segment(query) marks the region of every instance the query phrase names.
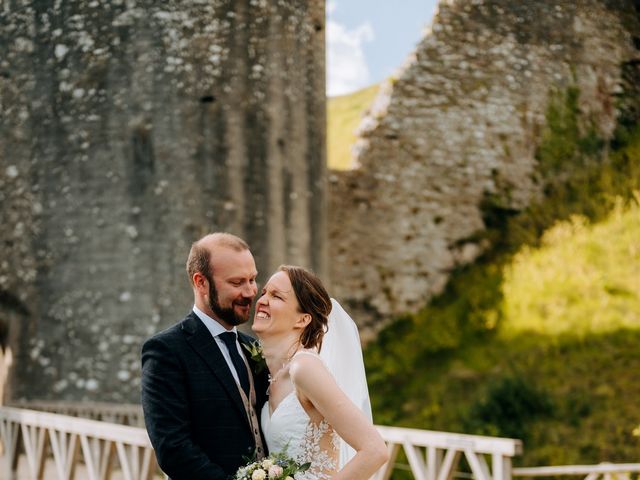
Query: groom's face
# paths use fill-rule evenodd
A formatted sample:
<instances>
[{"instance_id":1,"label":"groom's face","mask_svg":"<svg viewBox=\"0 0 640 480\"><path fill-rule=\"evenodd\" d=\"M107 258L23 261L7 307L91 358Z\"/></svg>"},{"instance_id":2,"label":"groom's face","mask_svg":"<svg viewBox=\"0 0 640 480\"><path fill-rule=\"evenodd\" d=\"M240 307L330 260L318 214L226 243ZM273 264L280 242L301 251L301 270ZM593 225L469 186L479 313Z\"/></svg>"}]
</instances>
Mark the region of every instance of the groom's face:
<instances>
[{"instance_id":1,"label":"groom's face","mask_svg":"<svg viewBox=\"0 0 640 480\"><path fill-rule=\"evenodd\" d=\"M232 326L236 326L246 322L248 320L249 312L245 316L241 307L239 312L236 312L236 307L240 307L251 306L251 300L240 299L234 300L221 304L219 296L213 279L209 279L210 288L209 289L209 306L217 318Z\"/></svg>"},{"instance_id":2,"label":"groom's face","mask_svg":"<svg viewBox=\"0 0 640 480\"><path fill-rule=\"evenodd\" d=\"M208 304L217 319L225 323L229 326L235 326L244 323L248 320L252 304L257 292L256 278L257 274L253 257L248 250L240 252L225 249L225 251L213 256L211 265L213 272L212 278L207 277L209 284Z\"/></svg>"}]
</instances>

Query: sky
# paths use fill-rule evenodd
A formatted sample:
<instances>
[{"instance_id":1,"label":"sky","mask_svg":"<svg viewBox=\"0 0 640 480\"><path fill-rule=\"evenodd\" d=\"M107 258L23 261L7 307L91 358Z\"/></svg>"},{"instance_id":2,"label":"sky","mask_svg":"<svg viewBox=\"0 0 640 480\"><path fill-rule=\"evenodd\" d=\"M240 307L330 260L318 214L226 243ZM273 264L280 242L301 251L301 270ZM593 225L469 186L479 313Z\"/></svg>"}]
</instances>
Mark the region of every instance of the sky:
<instances>
[{"instance_id":1,"label":"sky","mask_svg":"<svg viewBox=\"0 0 640 480\"><path fill-rule=\"evenodd\" d=\"M438 0L326 0L327 20L326 38L327 60L327 96L335 96L352 92L381 81L395 72L415 48L422 36L425 27L431 22Z\"/></svg>"}]
</instances>

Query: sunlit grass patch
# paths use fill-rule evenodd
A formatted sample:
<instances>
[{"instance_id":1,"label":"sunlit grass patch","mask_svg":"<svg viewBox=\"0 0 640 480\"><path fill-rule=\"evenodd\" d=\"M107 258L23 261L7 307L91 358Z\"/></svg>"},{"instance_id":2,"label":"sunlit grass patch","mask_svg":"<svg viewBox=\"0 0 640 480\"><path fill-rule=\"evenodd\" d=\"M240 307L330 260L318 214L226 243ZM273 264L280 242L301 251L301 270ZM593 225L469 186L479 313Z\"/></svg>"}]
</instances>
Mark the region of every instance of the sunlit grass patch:
<instances>
[{"instance_id":1,"label":"sunlit grass patch","mask_svg":"<svg viewBox=\"0 0 640 480\"><path fill-rule=\"evenodd\" d=\"M505 268L503 288L504 306L504 323L502 332L507 335L526 330L552 335L563 333L580 334L612 331L622 328L640 329L640 210L637 201L633 201L627 208L620 201L605 221L592 226L584 217L574 216L570 220L558 223L543 235L540 247L524 247L515 255L511 264Z\"/></svg>"},{"instance_id":2,"label":"sunlit grass patch","mask_svg":"<svg viewBox=\"0 0 640 480\"><path fill-rule=\"evenodd\" d=\"M371 105L380 86L376 84L350 94L329 98L327 104L327 160L329 169L344 170L352 168L353 157L351 151L356 139L355 133L364 113Z\"/></svg>"}]
</instances>

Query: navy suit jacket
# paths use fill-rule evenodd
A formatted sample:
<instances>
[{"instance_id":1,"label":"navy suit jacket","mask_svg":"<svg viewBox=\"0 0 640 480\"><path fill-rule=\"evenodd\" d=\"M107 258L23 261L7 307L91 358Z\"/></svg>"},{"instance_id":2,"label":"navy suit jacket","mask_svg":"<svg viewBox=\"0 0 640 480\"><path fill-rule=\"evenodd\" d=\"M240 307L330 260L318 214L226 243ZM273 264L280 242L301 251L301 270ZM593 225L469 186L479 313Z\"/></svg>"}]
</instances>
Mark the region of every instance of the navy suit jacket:
<instances>
[{"instance_id":1,"label":"navy suit jacket","mask_svg":"<svg viewBox=\"0 0 640 480\"><path fill-rule=\"evenodd\" d=\"M237 385L215 340L201 320L192 311L183 321L147 340L142 347L142 369L141 398L147 430L161 468L172 480L210 480L225 479L234 474L238 468L246 463L246 457L251 457L256 446ZM259 376L254 373L254 381L258 416L265 401L268 384L266 368ZM239 341L246 344L253 339L239 331ZM253 373L255 372L255 362L246 355Z\"/></svg>"}]
</instances>

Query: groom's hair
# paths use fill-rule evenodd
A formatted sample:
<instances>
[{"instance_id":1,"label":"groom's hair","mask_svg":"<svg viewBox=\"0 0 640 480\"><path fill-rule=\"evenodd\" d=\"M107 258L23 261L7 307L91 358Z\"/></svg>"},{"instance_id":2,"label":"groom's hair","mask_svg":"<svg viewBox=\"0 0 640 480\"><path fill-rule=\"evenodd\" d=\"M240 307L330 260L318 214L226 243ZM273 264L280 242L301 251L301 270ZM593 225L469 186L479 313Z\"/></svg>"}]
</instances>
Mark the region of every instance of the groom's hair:
<instances>
[{"instance_id":1,"label":"groom's hair","mask_svg":"<svg viewBox=\"0 0 640 480\"><path fill-rule=\"evenodd\" d=\"M226 247L238 252L246 250L250 250L249 245L242 239L232 234L224 232L217 232L206 235L192 244L186 265L186 269L189 276L190 283L193 285L193 275L196 273L201 273L211 282L213 273L210 262L211 256L211 252L214 247Z\"/></svg>"},{"instance_id":2,"label":"groom's hair","mask_svg":"<svg viewBox=\"0 0 640 480\"><path fill-rule=\"evenodd\" d=\"M281 265L278 270L286 273L290 279L301 313L307 313L311 315L312 319L310 323L306 326L301 335L300 342L304 348L318 348L319 352L322 345L322 341L327 328L328 318L332 308L330 296L319 278L314 273L299 266Z\"/></svg>"}]
</instances>

